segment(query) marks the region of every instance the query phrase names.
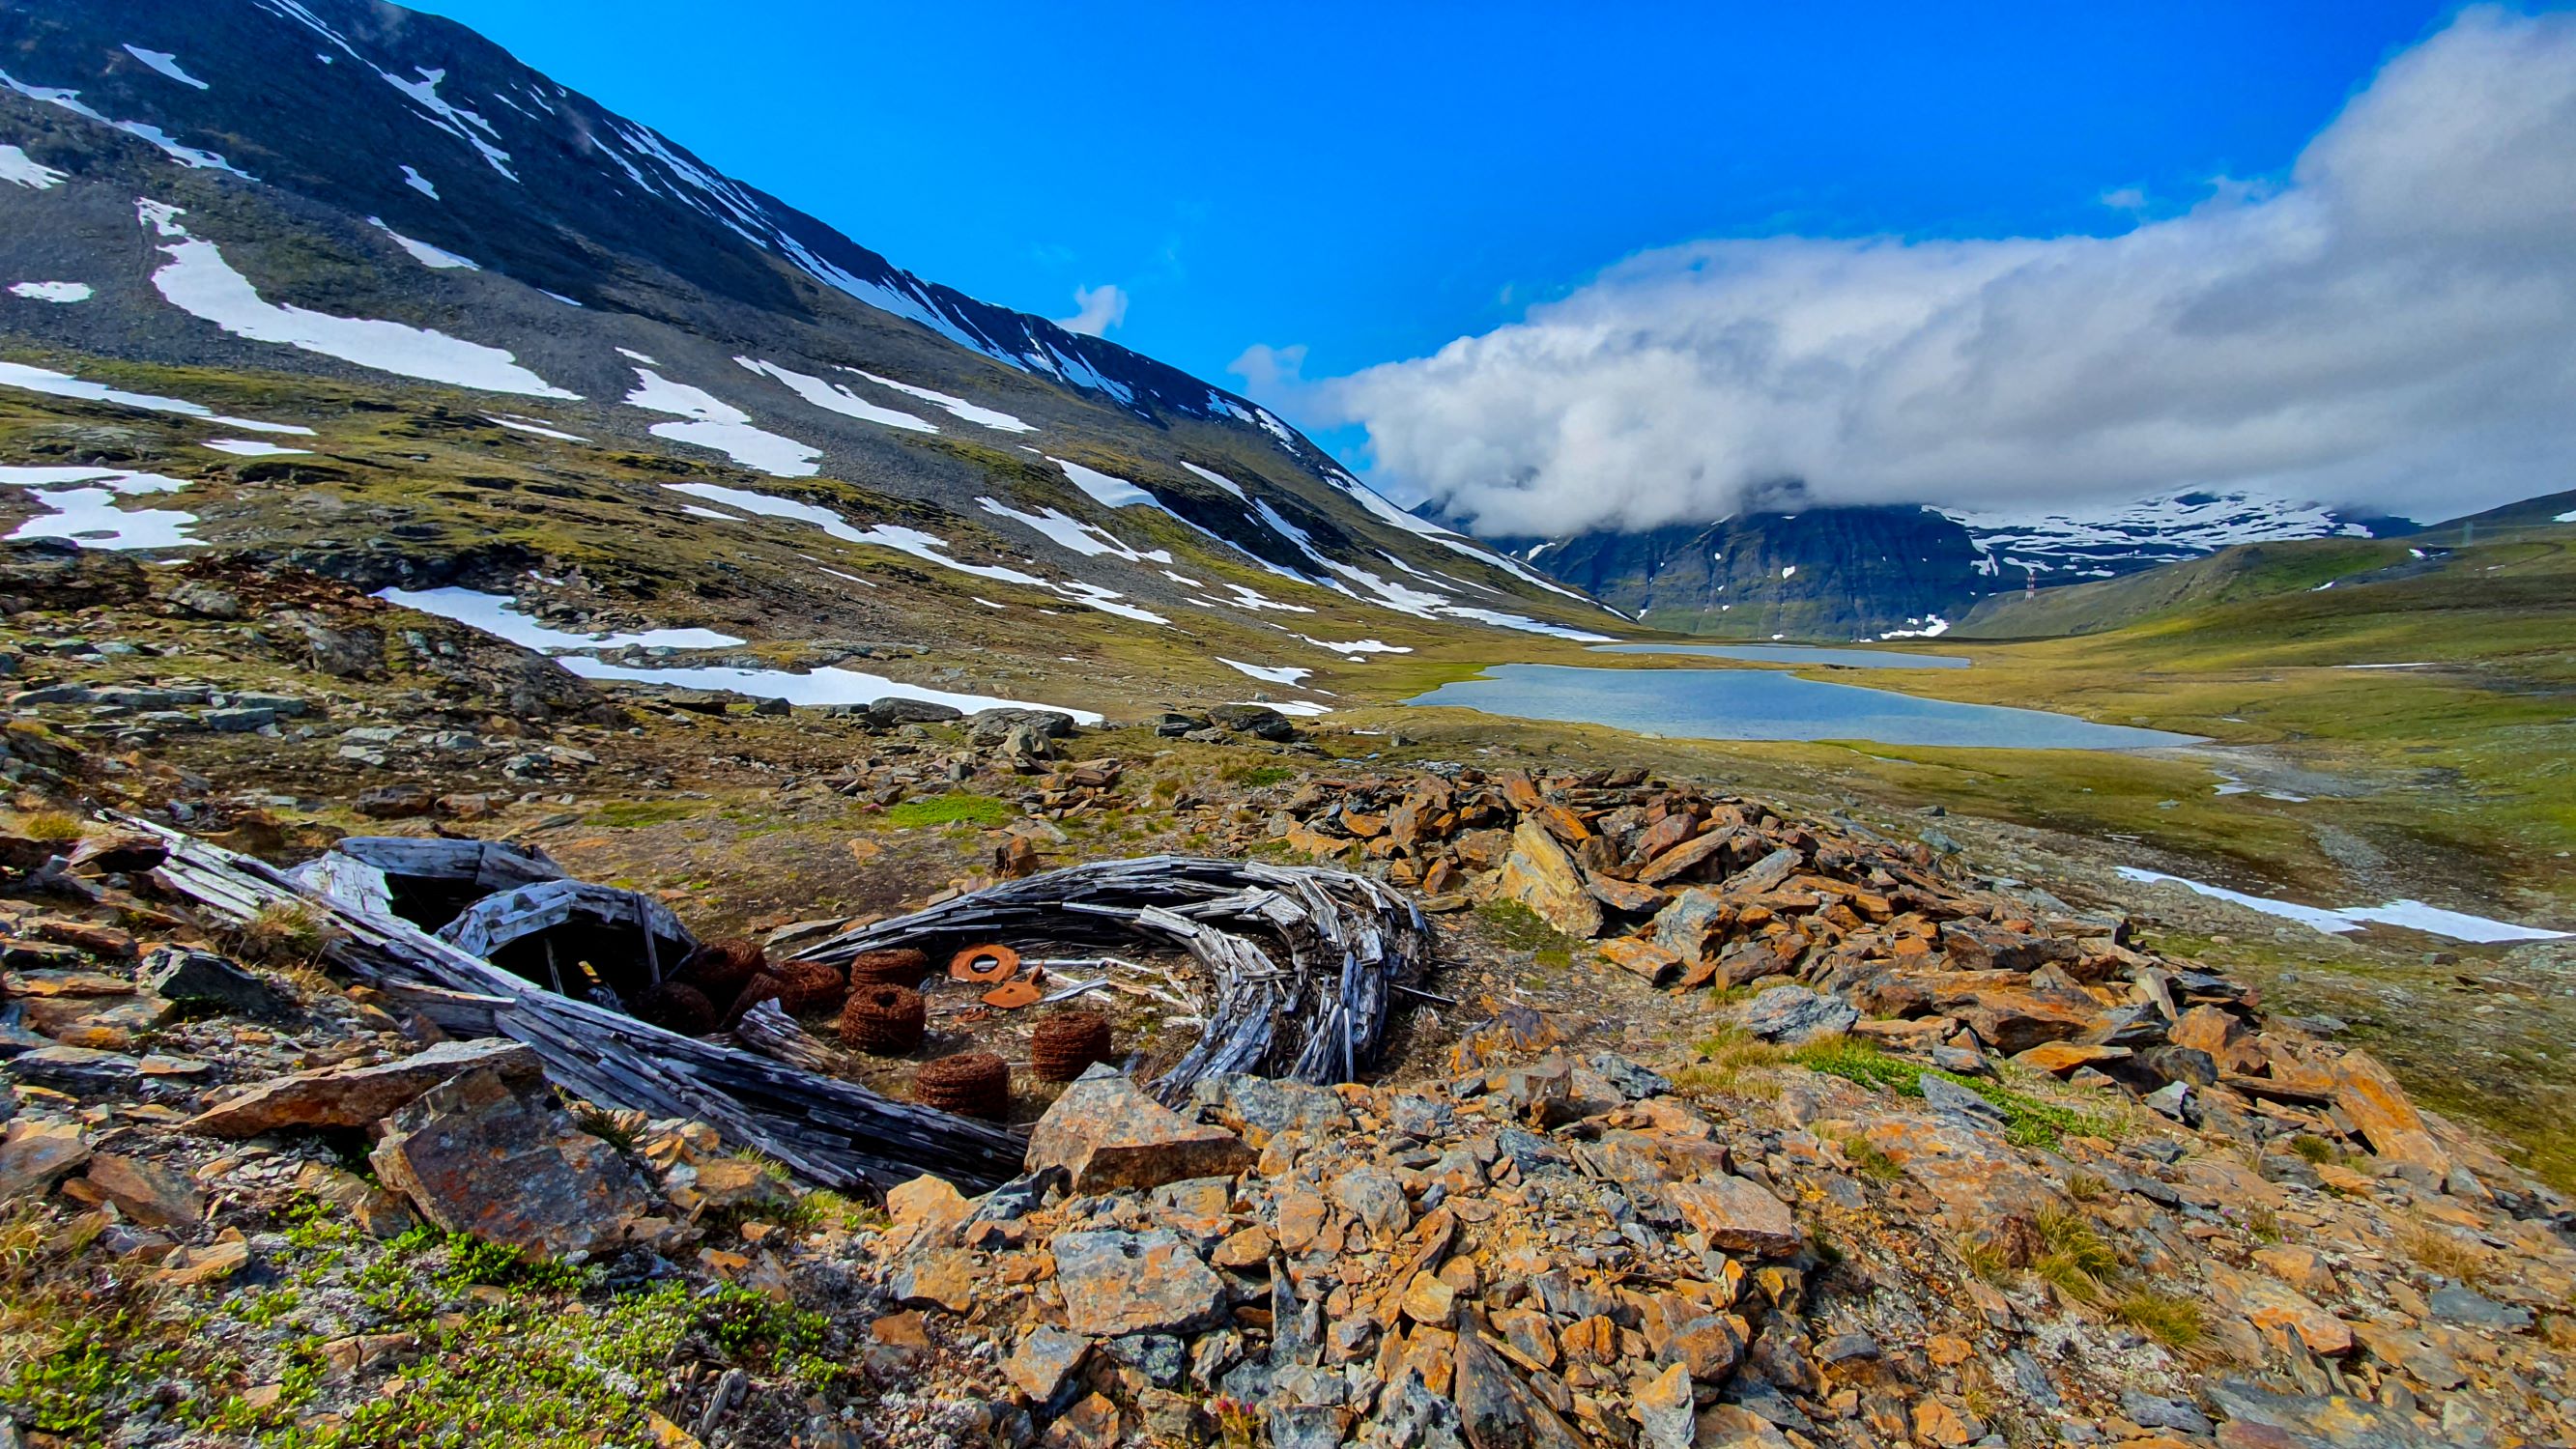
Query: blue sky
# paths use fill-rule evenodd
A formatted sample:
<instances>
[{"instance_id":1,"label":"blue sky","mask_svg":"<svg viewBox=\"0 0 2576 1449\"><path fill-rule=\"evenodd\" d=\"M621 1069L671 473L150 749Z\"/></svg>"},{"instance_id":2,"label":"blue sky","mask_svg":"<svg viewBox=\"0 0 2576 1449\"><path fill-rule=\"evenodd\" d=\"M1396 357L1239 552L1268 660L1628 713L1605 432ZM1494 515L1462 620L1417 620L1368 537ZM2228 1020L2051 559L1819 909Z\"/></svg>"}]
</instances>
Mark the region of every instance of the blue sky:
<instances>
[{"instance_id":1,"label":"blue sky","mask_svg":"<svg viewBox=\"0 0 2576 1449\"><path fill-rule=\"evenodd\" d=\"M1121 288L1130 307L1111 337L1217 381L1250 344L1306 345L1309 376L1336 376L1491 330L1635 252L1704 238L1766 235L1964 237L2119 231L2133 219L2100 198L2135 187L2153 212L2199 200L2211 177L2277 175L2383 59L2436 27L2450 6L2380 0L2201 3L1736 5L1310 4L1287 6L757 3L720 5L666 0L424 0L562 81L673 136L725 170L812 212L911 269L998 303L1069 318L1077 286Z\"/></svg>"}]
</instances>

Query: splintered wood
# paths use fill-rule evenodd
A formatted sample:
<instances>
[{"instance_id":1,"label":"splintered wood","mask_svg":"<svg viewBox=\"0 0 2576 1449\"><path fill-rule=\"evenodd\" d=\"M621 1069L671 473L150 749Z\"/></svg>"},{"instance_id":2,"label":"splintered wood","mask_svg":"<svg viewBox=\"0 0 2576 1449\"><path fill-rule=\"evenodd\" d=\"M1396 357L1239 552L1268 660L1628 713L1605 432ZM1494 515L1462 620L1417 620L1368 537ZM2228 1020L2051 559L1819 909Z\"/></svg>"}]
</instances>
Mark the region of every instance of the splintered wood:
<instances>
[{"instance_id":1,"label":"splintered wood","mask_svg":"<svg viewBox=\"0 0 2576 1449\"><path fill-rule=\"evenodd\" d=\"M839 1055L777 1011L755 1010L739 1031L749 1050L665 1031L613 1009L552 991L373 905L380 896L322 892L265 863L137 818L119 821L168 841L170 857L153 875L162 888L236 927L278 902L300 903L329 919L328 961L456 1036L505 1035L532 1046L559 1087L601 1105L700 1120L831 1187L877 1191L928 1172L977 1191L1018 1174L1025 1145L1002 1127L880 1095L834 1074ZM803 956L841 965L864 951L917 944L938 953L1004 939L1094 952L1139 939L1180 948L1207 972L1214 996L1200 1040L1151 1090L1176 1103L1203 1077L1246 1071L1319 1084L1350 1080L1377 1058L1393 993L1429 966L1429 936L1421 914L1403 896L1368 878L1330 870L1169 856L1082 865L961 896L916 914L841 933ZM1105 958L1084 963L1115 969L1128 963Z\"/></svg>"}]
</instances>

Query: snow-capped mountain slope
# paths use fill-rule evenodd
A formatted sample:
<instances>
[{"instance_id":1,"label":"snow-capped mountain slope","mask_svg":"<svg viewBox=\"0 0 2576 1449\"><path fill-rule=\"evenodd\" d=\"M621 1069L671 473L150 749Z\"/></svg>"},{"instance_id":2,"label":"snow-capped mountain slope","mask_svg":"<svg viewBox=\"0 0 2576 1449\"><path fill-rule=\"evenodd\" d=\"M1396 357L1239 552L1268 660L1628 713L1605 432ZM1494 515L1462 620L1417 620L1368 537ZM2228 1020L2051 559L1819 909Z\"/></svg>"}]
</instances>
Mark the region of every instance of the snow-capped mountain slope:
<instances>
[{"instance_id":1,"label":"snow-capped mountain slope","mask_svg":"<svg viewBox=\"0 0 2576 1449\"><path fill-rule=\"evenodd\" d=\"M2413 530L2408 520L2352 512L2323 505L2234 490L2225 492L2190 491L2089 512L1934 510L1965 527L1981 556L1980 571L2016 581L2036 573L2042 585L2126 574L2164 563L2203 556L2238 544L2336 536L2388 538Z\"/></svg>"},{"instance_id":2,"label":"snow-capped mountain slope","mask_svg":"<svg viewBox=\"0 0 2576 1449\"><path fill-rule=\"evenodd\" d=\"M926 281L777 198L724 176L677 142L557 84L460 25L368 0L39 0L0 7L0 360L76 375L85 359L317 376L447 399L523 436L637 449L777 480L842 480L978 530L1006 548L1091 580L1071 596L1167 618L1176 606L1240 595L1127 535L1149 514L1183 530L1190 550L1378 610L1504 629L1584 633L1615 618L1479 543L1419 522L1368 491L1286 423L1251 402L1132 350Z\"/></svg>"}]
</instances>

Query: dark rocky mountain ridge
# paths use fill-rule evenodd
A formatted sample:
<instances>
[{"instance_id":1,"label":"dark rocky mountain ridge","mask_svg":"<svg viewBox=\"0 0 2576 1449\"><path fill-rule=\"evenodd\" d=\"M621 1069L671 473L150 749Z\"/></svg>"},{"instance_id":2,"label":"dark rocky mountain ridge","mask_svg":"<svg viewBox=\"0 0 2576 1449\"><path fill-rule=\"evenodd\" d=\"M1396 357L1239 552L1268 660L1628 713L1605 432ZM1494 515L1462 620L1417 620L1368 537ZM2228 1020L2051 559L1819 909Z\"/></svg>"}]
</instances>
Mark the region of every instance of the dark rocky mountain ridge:
<instances>
[{"instance_id":1,"label":"dark rocky mountain ridge","mask_svg":"<svg viewBox=\"0 0 2576 1449\"><path fill-rule=\"evenodd\" d=\"M1987 598L2134 574L2243 543L2335 536L2395 538L2416 530L2409 520L2231 492L2193 491L2118 507L2011 515L1911 505L1833 506L1748 512L1707 524L1677 524L1640 532L1594 531L1559 539L1494 538L1495 545L1659 629L1727 637L1853 639L1941 633Z\"/></svg>"}]
</instances>

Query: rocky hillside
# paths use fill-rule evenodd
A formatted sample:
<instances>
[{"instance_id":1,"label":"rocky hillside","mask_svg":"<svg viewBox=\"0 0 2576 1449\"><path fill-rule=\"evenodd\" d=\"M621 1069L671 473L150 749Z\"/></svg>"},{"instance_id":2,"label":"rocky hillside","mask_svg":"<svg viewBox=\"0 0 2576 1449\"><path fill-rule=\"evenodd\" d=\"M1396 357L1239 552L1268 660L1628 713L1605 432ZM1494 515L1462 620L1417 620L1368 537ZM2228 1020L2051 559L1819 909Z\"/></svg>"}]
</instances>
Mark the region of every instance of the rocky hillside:
<instances>
[{"instance_id":1,"label":"rocky hillside","mask_svg":"<svg viewBox=\"0 0 2576 1449\"><path fill-rule=\"evenodd\" d=\"M1059 662L1057 615L1170 631L1175 653L1295 676L1370 653L1382 633L1585 632L1619 620L1524 566L1391 507L1270 413L1152 359L921 280L784 203L720 176L676 142L562 88L459 25L364 0L224 0L218 5L11 6L0 19L0 487L23 536L82 536L103 547L281 553L370 587L468 585L565 615L619 614L754 641L894 638L908 614L975 616ZM141 495L184 491L186 507L144 508Z\"/></svg>"},{"instance_id":2,"label":"rocky hillside","mask_svg":"<svg viewBox=\"0 0 2576 1449\"><path fill-rule=\"evenodd\" d=\"M2413 523L2243 494L2188 493L2125 507L2082 512L2017 514L1903 506L1751 511L1708 525L1675 525L1640 533L1588 533L1557 540L1497 539L1516 556L1661 629L1738 638L1858 639L1936 635L1958 624L1988 599L2003 603L2035 585L2041 592L2091 580L2125 577L2249 542L2337 537L2390 539L2413 531Z\"/></svg>"},{"instance_id":3,"label":"rocky hillside","mask_svg":"<svg viewBox=\"0 0 2576 1449\"><path fill-rule=\"evenodd\" d=\"M2145 1449L2557 1444L2576 1432L2570 1208L2478 1133L2422 1108L2340 1021L2289 1017L2104 901L1992 877L1952 846L1634 766L1371 761L1379 741L1251 710L1116 730L901 710L784 713L576 678L542 657L285 570L212 576L14 549L0 906L7 933L0 1431L31 1445L511 1444L1681 1446L2103 1444ZM671 1062L772 1054L772 1082L829 1074L850 1103L946 1099L1013 1124L1005 1182L874 1176L830 1190L745 1146L776 1123L647 1113L663 1086L559 1071L565 1038L492 1036L491 998L383 976L380 941L427 926L237 903L102 805L286 866L348 852L350 833L562 868L706 936L674 986L766 997L713 1018L602 992L641 964L596 935L518 957L522 993L562 982L630 1033L667 1032ZM1115 981L1076 1000L1008 1006L921 956L835 958L815 942L943 900L952 916L1028 872L1157 850L1363 870L1421 903L1438 964L1402 978L1381 1052L1313 1073L1208 1072L1185 1094L1153 1090L1205 1031L1212 983L1173 954L1069 952L1046 925L958 939L975 963L1008 945L1060 983ZM430 891L408 876L388 906L426 923L469 909L482 883ZM982 1053L999 1092L952 1100L934 1063ZM206 614L219 593L260 604L256 628Z\"/></svg>"}]
</instances>

